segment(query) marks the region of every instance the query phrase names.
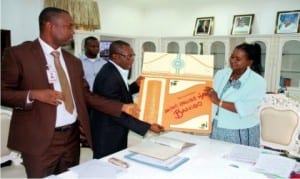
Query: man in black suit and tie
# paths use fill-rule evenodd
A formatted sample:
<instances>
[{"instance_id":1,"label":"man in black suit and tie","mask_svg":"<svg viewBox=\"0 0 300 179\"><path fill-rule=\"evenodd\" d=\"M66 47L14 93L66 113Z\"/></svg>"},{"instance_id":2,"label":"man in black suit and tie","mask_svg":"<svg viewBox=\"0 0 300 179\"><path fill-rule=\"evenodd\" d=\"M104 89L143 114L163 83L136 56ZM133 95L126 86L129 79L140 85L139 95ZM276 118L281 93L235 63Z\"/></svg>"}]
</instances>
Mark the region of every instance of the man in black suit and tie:
<instances>
[{"instance_id":1,"label":"man in black suit and tie","mask_svg":"<svg viewBox=\"0 0 300 179\"><path fill-rule=\"evenodd\" d=\"M149 124L125 114L120 117L116 117L99 111L93 110L91 114L91 126L93 146L93 157L97 159L116 152L126 148L129 129L143 136L144 136L149 129L154 132L158 133L164 130L159 124ZM135 54L129 44L126 42L118 40L112 43L109 50L110 56L110 60L102 68L97 75L94 82L93 92L99 95L125 103L133 103L132 94L137 93L139 89L140 78L130 85L128 85L128 76L129 70L132 66Z\"/></svg>"}]
</instances>

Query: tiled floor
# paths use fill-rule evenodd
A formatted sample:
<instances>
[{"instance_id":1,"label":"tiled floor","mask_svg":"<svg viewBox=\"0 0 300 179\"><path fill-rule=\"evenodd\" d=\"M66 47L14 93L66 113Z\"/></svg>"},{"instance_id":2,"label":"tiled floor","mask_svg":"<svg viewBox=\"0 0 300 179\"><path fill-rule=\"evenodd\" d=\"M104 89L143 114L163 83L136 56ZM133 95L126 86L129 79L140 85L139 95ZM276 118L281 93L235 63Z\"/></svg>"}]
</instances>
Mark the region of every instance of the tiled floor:
<instances>
[{"instance_id":1,"label":"tiled floor","mask_svg":"<svg viewBox=\"0 0 300 179\"><path fill-rule=\"evenodd\" d=\"M10 166L9 166L1 168L1 179L10 178L26 178L26 175L24 167L22 165L16 166L17 165L12 165ZM92 152L90 148L81 148L81 150L80 163L84 162L88 160L92 159ZM142 137L134 133L130 132L129 135L128 142L128 146L130 146L139 143L142 139Z\"/></svg>"}]
</instances>

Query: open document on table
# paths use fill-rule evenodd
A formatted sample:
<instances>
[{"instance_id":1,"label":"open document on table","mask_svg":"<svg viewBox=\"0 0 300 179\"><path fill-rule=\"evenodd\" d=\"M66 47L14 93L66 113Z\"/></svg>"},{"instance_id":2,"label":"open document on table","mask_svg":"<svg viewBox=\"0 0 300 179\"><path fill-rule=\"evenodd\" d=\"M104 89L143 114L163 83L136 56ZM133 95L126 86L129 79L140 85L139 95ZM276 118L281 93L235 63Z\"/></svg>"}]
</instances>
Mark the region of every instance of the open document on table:
<instances>
[{"instance_id":1,"label":"open document on table","mask_svg":"<svg viewBox=\"0 0 300 179\"><path fill-rule=\"evenodd\" d=\"M166 160L180 153L183 149L184 148L189 147L195 145L195 144L176 139L163 136L156 136L158 137L153 137L145 140L141 143L137 145L128 148L129 151L144 155L158 159L162 160Z\"/></svg>"}]
</instances>

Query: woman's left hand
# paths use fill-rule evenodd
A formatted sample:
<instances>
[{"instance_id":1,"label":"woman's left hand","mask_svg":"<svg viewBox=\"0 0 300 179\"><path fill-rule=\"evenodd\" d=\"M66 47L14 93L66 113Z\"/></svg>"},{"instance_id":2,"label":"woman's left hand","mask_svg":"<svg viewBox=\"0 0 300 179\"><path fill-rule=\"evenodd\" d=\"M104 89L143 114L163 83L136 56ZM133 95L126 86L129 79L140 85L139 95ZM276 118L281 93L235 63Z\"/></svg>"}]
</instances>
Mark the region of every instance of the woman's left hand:
<instances>
[{"instance_id":1,"label":"woman's left hand","mask_svg":"<svg viewBox=\"0 0 300 179\"><path fill-rule=\"evenodd\" d=\"M204 92L208 94L208 96L210 99L214 104L218 104L219 100L218 96L216 92L213 88L209 87L206 87L204 90Z\"/></svg>"}]
</instances>

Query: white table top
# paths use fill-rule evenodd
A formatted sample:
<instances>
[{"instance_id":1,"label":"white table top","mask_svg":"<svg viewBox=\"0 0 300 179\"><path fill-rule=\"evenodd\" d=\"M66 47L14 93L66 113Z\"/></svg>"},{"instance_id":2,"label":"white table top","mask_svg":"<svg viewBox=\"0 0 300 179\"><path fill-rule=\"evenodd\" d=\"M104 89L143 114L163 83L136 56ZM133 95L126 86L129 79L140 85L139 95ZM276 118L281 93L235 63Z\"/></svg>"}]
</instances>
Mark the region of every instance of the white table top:
<instances>
[{"instance_id":1,"label":"white table top","mask_svg":"<svg viewBox=\"0 0 300 179\"><path fill-rule=\"evenodd\" d=\"M208 136L194 135L186 133L176 132L168 132L163 135L189 142L195 143L196 145L183 150L179 155L189 157L190 160L172 171L166 171L149 166L124 158L125 155L131 153L126 149L103 158L99 160L104 164L108 164L108 158L113 157L120 159L128 163L130 167L126 169L121 169L112 176L106 177L97 177L101 178L135 179L147 178L156 179L175 179L190 178L188 179L211 178L226 178L230 179L235 178L267 178L264 175L251 171L252 164L234 161L224 158L224 155L229 153L236 144L226 143L226 142L209 139ZM60 178L77 178L83 178L67 172L56 176ZM93 168L93 170L101 170L101 168ZM232 166L232 164L238 166L238 168ZM106 173L108 169L103 169Z\"/></svg>"}]
</instances>

